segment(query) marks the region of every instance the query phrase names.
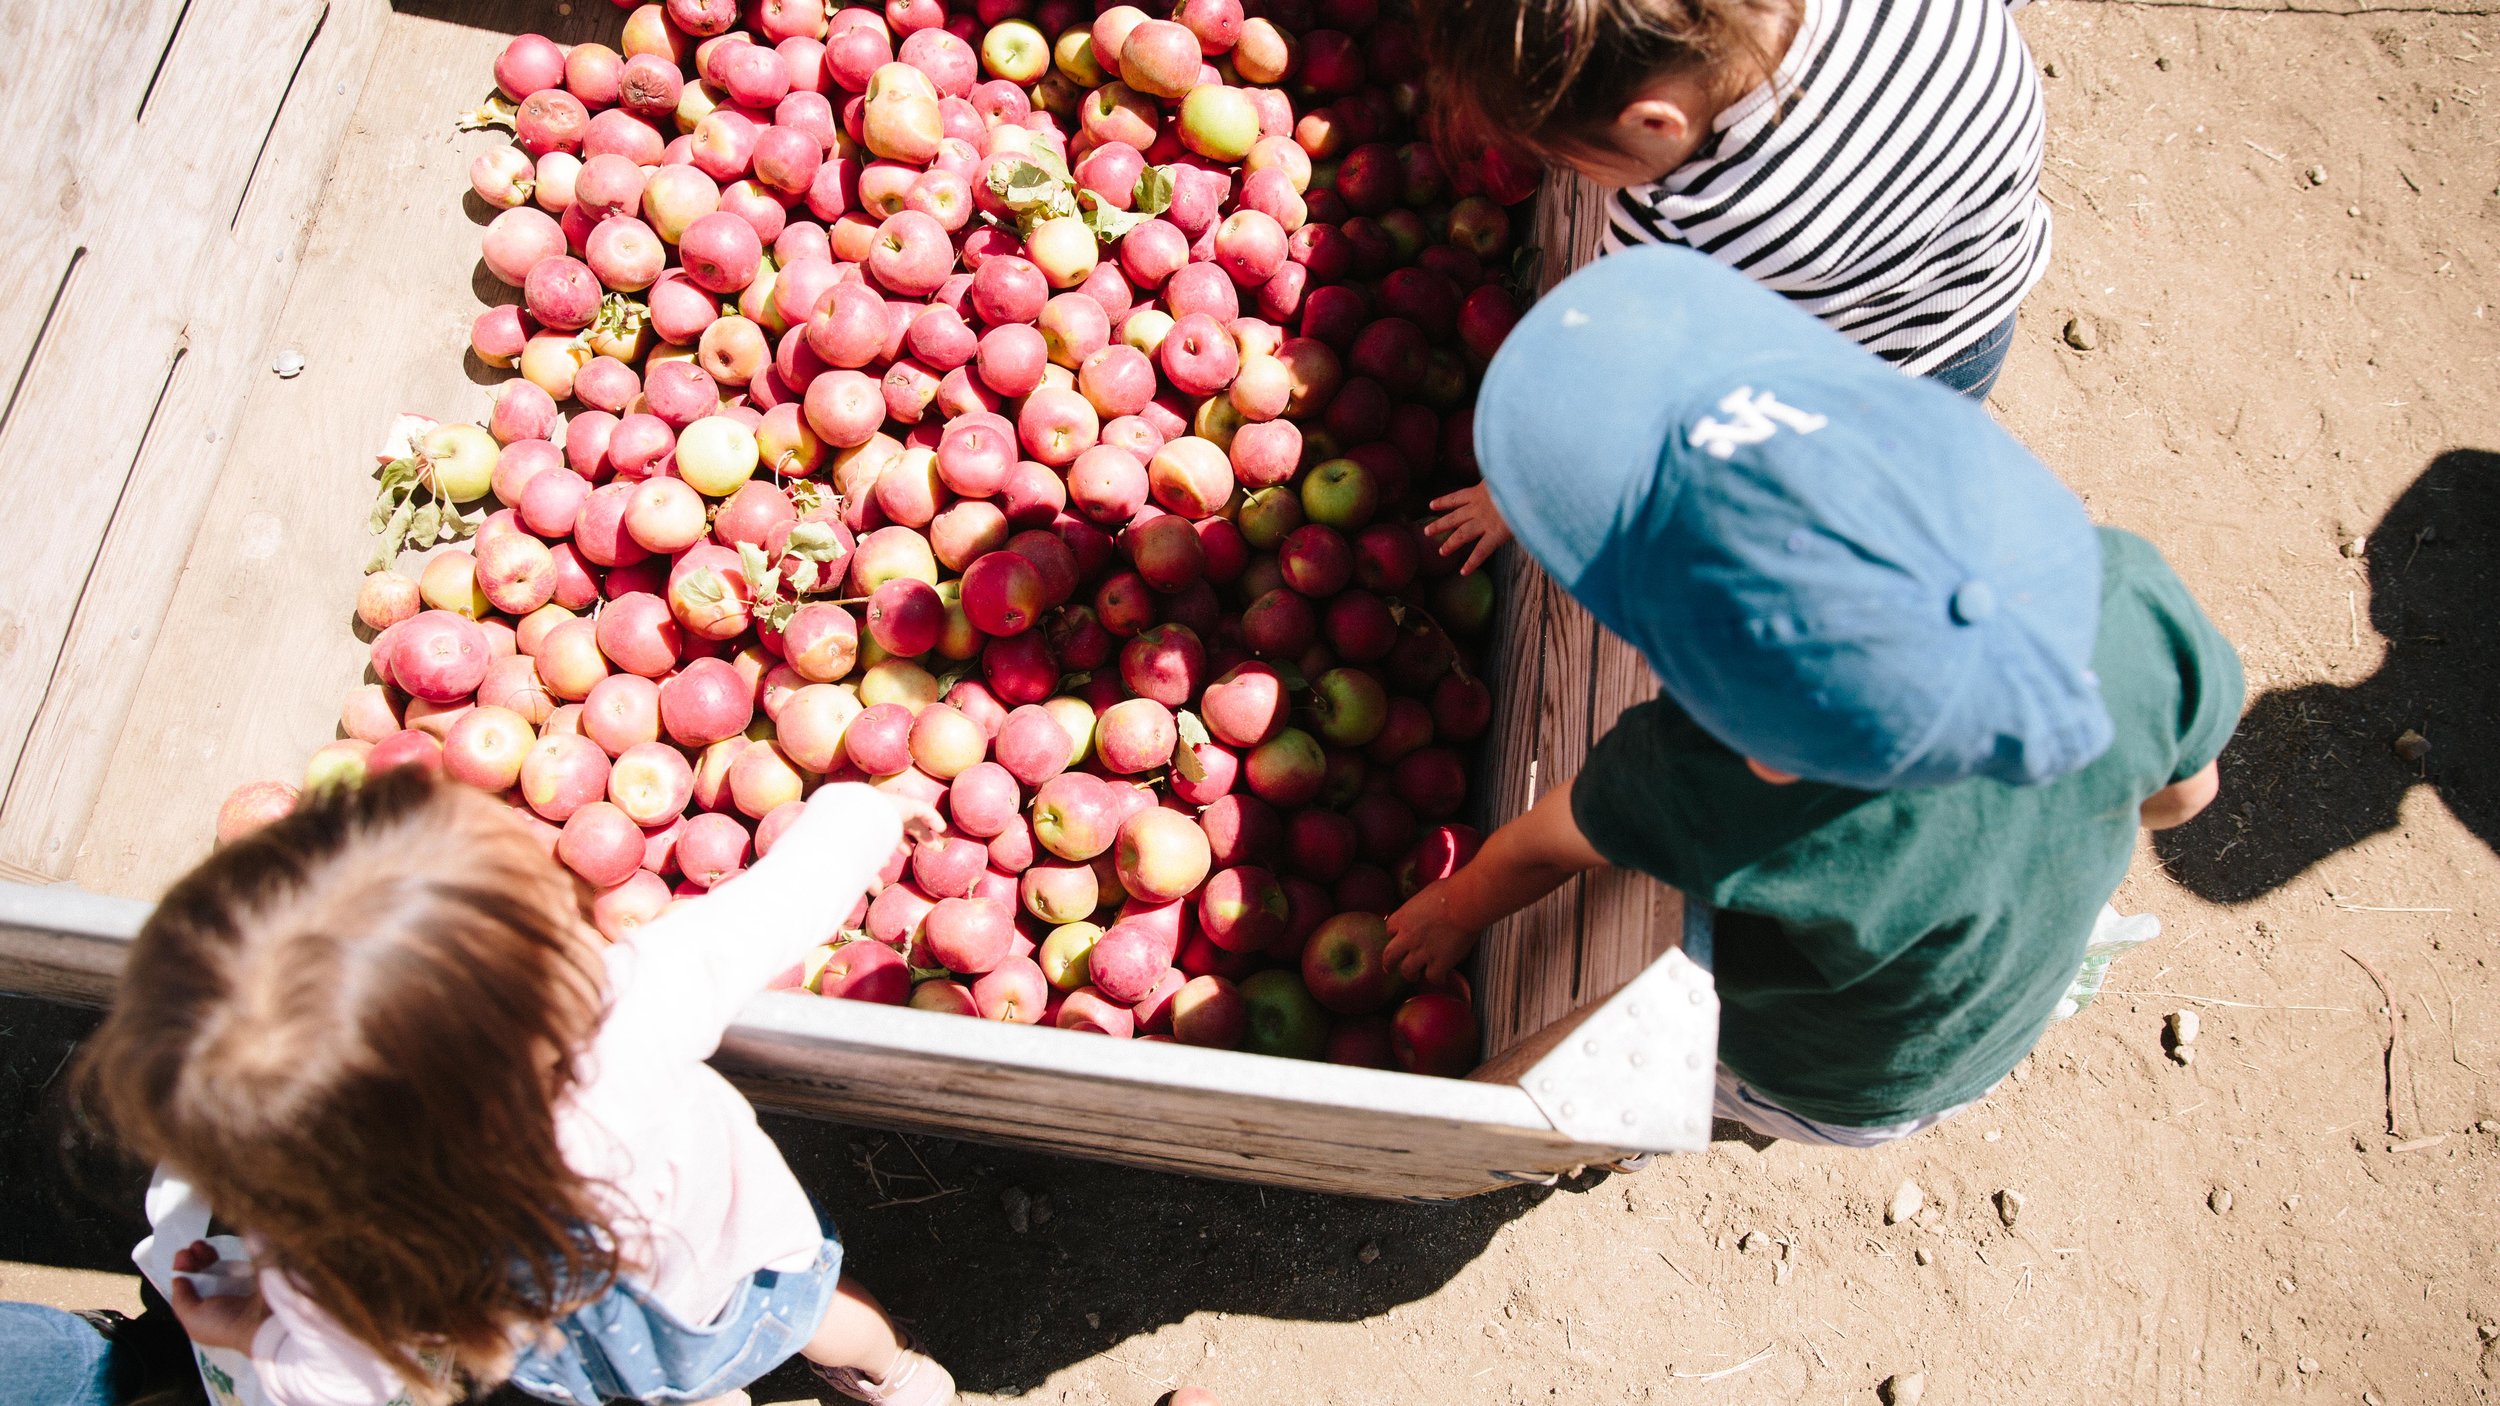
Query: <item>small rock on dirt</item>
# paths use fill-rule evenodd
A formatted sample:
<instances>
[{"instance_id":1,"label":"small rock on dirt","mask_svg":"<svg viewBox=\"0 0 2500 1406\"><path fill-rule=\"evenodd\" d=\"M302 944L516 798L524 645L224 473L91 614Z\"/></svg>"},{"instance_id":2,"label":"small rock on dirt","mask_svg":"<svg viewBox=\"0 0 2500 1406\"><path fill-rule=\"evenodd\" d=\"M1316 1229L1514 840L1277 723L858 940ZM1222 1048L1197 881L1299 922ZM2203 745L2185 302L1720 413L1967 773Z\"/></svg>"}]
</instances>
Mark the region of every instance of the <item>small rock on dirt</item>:
<instances>
[{"instance_id":1,"label":"small rock on dirt","mask_svg":"<svg viewBox=\"0 0 2500 1406\"><path fill-rule=\"evenodd\" d=\"M2210 1210L2217 1215L2227 1214L2231 1209L2233 1198L2229 1189L2217 1187L2210 1191L2207 1200Z\"/></svg>"},{"instance_id":2,"label":"small rock on dirt","mask_svg":"<svg viewBox=\"0 0 2500 1406\"><path fill-rule=\"evenodd\" d=\"M2416 730L2406 729L2393 742L2393 749L2400 759L2409 762L2418 762L2424 759L2431 749L2431 743Z\"/></svg>"},{"instance_id":3,"label":"small rock on dirt","mask_svg":"<svg viewBox=\"0 0 2500 1406\"><path fill-rule=\"evenodd\" d=\"M1019 1187L1010 1186L1001 1193L1001 1203L1011 1231L1021 1234L1030 1230L1032 1222L1032 1199L1029 1193Z\"/></svg>"},{"instance_id":4,"label":"small rock on dirt","mask_svg":"<svg viewBox=\"0 0 2500 1406\"><path fill-rule=\"evenodd\" d=\"M2354 559L2362 558L2367 552L2367 539L2363 536L2356 536L2341 543L2339 550L2344 557Z\"/></svg>"},{"instance_id":5,"label":"small rock on dirt","mask_svg":"<svg viewBox=\"0 0 2500 1406\"><path fill-rule=\"evenodd\" d=\"M2484 1119L2478 1121L2475 1125L2475 1131L2482 1133L2500 1133L2500 1120Z\"/></svg>"},{"instance_id":6,"label":"small rock on dirt","mask_svg":"<svg viewBox=\"0 0 2500 1406\"><path fill-rule=\"evenodd\" d=\"M2320 1365L2315 1358L2304 1357L2299 1359L2296 1365L2298 1372L2304 1375L2315 1375L2320 1369Z\"/></svg>"},{"instance_id":7,"label":"small rock on dirt","mask_svg":"<svg viewBox=\"0 0 2500 1406\"><path fill-rule=\"evenodd\" d=\"M2027 1203L2025 1196L2018 1190L2009 1188L1998 1190L1994 1199L2001 1222L2009 1229L2016 1224Z\"/></svg>"},{"instance_id":8,"label":"small rock on dirt","mask_svg":"<svg viewBox=\"0 0 2500 1406\"><path fill-rule=\"evenodd\" d=\"M2045 77L2054 79L2061 77L2061 70L2059 64L2054 61L2043 63L2042 72Z\"/></svg>"},{"instance_id":9,"label":"small rock on dirt","mask_svg":"<svg viewBox=\"0 0 2500 1406\"><path fill-rule=\"evenodd\" d=\"M2062 336L2066 344L2075 350L2088 351L2095 349L2098 344L2097 328L2089 318L2079 315L2070 318L2064 326Z\"/></svg>"},{"instance_id":10,"label":"small rock on dirt","mask_svg":"<svg viewBox=\"0 0 2500 1406\"><path fill-rule=\"evenodd\" d=\"M2500 1323L2485 1321L2477 1325L2478 1336L2485 1342L2500 1340Z\"/></svg>"},{"instance_id":11,"label":"small rock on dirt","mask_svg":"<svg viewBox=\"0 0 2500 1406\"><path fill-rule=\"evenodd\" d=\"M1887 1406L1915 1406L1923 1399L1925 1384L1924 1373L1903 1373L1889 1376L1878 1386L1878 1398Z\"/></svg>"},{"instance_id":12,"label":"small rock on dirt","mask_svg":"<svg viewBox=\"0 0 2500 1406\"><path fill-rule=\"evenodd\" d=\"M1740 1252L1751 1254L1770 1248L1772 1242L1766 1234L1757 1229L1746 1232L1739 1240L1738 1245Z\"/></svg>"},{"instance_id":13,"label":"small rock on dirt","mask_svg":"<svg viewBox=\"0 0 2500 1406\"><path fill-rule=\"evenodd\" d=\"M2198 1037L2201 1023L2199 1013L2192 1009L2183 1009L2170 1013L2166 1018L2167 1032L2172 1043L2181 1046L2194 1044Z\"/></svg>"},{"instance_id":14,"label":"small rock on dirt","mask_svg":"<svg viewBox=\"0 0 2500 1406\"><path fill-rule=\"evenodd\" d=\"M1931 1265L1933 1261L1933 1252L1926 1247L1922 1246L1914 1249L1913 1256L1915 1263L1921 1266Z\"/></svg>"},{"instance_id":15,"label":"small rock on dirt","mask_svg":"<svg viewBox=\"0 0 2500 1406\"><path fill-rule=\"evenodd\" d=\"M291 379L301 374L306 367L306 359L300 351L290 348L280 352L274 359L271 369L280 379Z\"/></svg>"},{"instance_id":16,"label":"small rock on dirt","mask_svg":"<svg viewBox=\"0 0 2500 1406\"><path fill-rule=\"evenodd\" d=\"M2328 173L2322 165L2312 165L2305 171L2305 178L2311 186L2321 186L2326 183Z\"/></svg>"},{"instance_id":17,"label":"small rock on dirt","mask_svg":"<svg viewBox=\"0 0 2500 1406\"><path fill-rule=\"evenodd\" d=\"M1378 1241L1365 1241L1357 1251L1357 1259L1361 1264L1370 1265L1380 1258L1382 1252Z\"/></svg>"},{"instance_id":18,"label":"small rock on dirt","mask_svg":"<svg viewBox=\"0 0 2500 1406\"><path fill-rule=\"evenodd\" d=\"M1884 1222L1889 1225L1909 1220L1916 1216L1925 1203L1925 1194L1915 1181L1905 1179L1893 1195L1884 1213Z\"/></svg>"},{"instance_id":19,"label":"small rock on dirt","mask_svg":"<svg viewBox=\"0 0 2500 1406\"><path fill-rule=\"evenodd\" d=\"M2156 56L2155 63L2156 68L2162 71L2169 71L2172 67L2172 60L2166 55Z\"/></svg>"}]
</instances>

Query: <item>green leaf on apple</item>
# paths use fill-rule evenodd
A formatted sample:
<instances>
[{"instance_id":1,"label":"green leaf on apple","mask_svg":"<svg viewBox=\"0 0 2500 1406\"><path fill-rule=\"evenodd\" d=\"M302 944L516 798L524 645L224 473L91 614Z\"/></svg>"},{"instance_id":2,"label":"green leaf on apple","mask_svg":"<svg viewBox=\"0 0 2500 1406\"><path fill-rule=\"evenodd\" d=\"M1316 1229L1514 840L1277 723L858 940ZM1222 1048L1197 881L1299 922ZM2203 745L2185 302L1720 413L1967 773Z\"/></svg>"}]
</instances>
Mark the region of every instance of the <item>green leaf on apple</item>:
<instances>
[{"instance_id":1,"label":"green leaf on apple","mask_svg":"<svg viewBox=\"0 0 2500 1406\"><path fill-rule=\"evenodd\" d=\"M1179 744L1172 755L1173 769L1193 784L1204 781L1207 775L1205 764L1196 749L1212 741L1203 723L1189 710L1181 710L1175 715Z\"/></svg>"},{"instance_id":2,"label":"green leaf on apple","mask_svg":"<svg viewBox=\"0 0 2500 1406\"><path fill-rule=\"evenodd\" d=\"M1184 744L1191 747L1207 745L1213 740L1207 728L1195 713L1184 708L1175 714L1176 729L1179 740Z\"/></svg>"},{"instance_id":3,"label":"green leaf on apple","mask_svg":"<svg viewBox=\"0 0 2500 1406\"><path fill-rule=\"evenodd\" d=\"M690 574L678 589L682 591L687 602L696 606L722 606L730 600L731 594L726 581L716 568L704 567Z\"/></svg>"},{"instance_id":4,"label":"green leaf on apple","mask_svg":"<svg viewBox=\"0 0 2500 1406\"><path fill-rule=\"evenodd\" d=\"M802 479L790 485L787 491L794 508L802 518L812 517L826 505L828 495L824 486L812 480ZM792 529L794 540L800 528L822 525L802 522ZM824 535L829 541L831 537L830 529L826 529Z\"/></svg>"},{"instance_id":5,"label":"green leaf on apple","mask_svg":"<svg viewBox=\"0 0 2500 1406\"><path fill-rule=\"evenodd\" d=\"M780 600L755 611L755 619L775 631L785 630L798 608L796 600Z\"/></svg>"},{"instance_id":6,"label":"green leaf on apple","mask_svg":"<svg viewBox=\"0 0 2500 1406\"><path fill-rule=\"evenodd\" d=\"M1174 197L1178 167L1167 164L1148 167L1142 171L1135 184L1132 196L1132 208L1146 218L1156 217L1168 209Z\"/></svg>"},{"instance_id":7,"label":"green leaf on apple","mask_svg":"<svg viewBox=\"0 0 2500 1406\"><path fill-rule=\"evenodd\" d=\"M787 581L794 596L803 595L814 592L818 586L818 564L811 560L799 557L787 572Z\"/></svg>"},{"instance_id":8,"label":"green leaf on apple","mask_svg":"<svg viewBox=\"0 0 2500 1406\"><path fill-rule=\"evenodd\" d=\"M1309 681L1300 669L1291 661L1277 660L1272 665L1284 687L1290 691L1301 691L1309 688Z\"/></svg>"},{"instance_id":9,"label":"green leaf on apple","mask_svg":"<svg viewBox=\"0 0 2500 1406\"><path fill-rule=\"evenodd\" d=\"M417 508L407 524L408 539L429 546L435 541L441 525L442 512L439 503L430 501L421 507Z\"/></svg>"},{"instance_id":10,"label":"green leaf on apple","mask_svg":"<svg viewBox=\"0 0 2500 1406\"><path fill-rule=\"evenodd\" d=\"M1089 684L1092 677L1091 671L1074 671L1061 676L1057 692L1066 693Z\"/></svg>"},{"instance_id":11,"label":"green leaf on apple","mask_svg":"<svg viewBox=\"0 0 2500 1406\"><path fill-rule=\"evenodd\" d=\"M1100 197L1091 191L1079 192L1085 207L1080 217L1099 242L1107 244L1114 243L1131 230L1151 219L1150 215L1116 209L1102 203Z\"/></svg>"},{"instance_id":12,"label":"green leaf on apple","mask_svg":"<svg viewBox=\"0 0 2500 1406\"><path fill-rule=\"evenodd\" d=\"M772 567L762 551L751 543L739 542L738 549L741 571L757 604L773 604L779 599L780 575Z\"/></svg>"},{"instance_id":13,"label":"green leaf on apple","mask_svg":"<svg viewBox=\"0 0 2500 1406\"><path fill-rule=\"evenodd\" d=\"M972 672L972 665L966 664L936 677L935 690L941 699Z\"/></svg>"},{"instance_id":14,"label":"green leaf on apple","mask_svg":"<svg viewBox=\"0 0 2500 1406\"><path fill-rule=\"evenodd\" d=\"M647 306L622 293L611 291L603 296L598 313L594 319L574 340L576 346L587 346L590 338L594 336L629 338L639 333L648 320Z\"/></svg>"},{"instance_id":15,"label":"green leaf on apple","mask_svg":"<svg viewBox=\"0 0 2500 1406\"><path fill-rule=\"evenodd\" d=\"M842 559L846 554L833 525L819 521L802 521L791 528L786 547L789 554L814 563L830 565Z\"/></svg>"}]
</instances>

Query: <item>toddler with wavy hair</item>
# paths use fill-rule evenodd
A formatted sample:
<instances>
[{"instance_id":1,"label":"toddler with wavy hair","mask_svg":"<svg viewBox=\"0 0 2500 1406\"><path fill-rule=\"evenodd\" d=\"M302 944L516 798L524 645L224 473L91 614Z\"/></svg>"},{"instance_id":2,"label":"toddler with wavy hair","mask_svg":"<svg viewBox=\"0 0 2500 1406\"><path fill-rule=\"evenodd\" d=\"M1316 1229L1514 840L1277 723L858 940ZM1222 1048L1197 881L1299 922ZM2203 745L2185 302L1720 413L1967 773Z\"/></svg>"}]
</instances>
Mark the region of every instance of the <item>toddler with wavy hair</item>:
<instances>
[{"instance_id":1,"label":"toddler with wavy hair","mask_svg":"<svg viewBox=\"0 0 2500 1406\"><path fill-rule=\"evenodd\" d=\"M925 1405L954 1399L946 1370L906 1342L872 1297L840 1272L841 1249L742 1096L704 1062L743 1003L840 926L905 832L935 825L929 810L854 784L822 787L766 859L716 893L679 907L611 946L587 922L583 892L501 802L406 769L307 800L298 812L216 853L168 891L134 943L114 1008L82 1056L81 1087L131 1152L179 1170L252 1246L257 1294L203 1299L178 1280L173 1304L195 1341L245 1352L276 1406L380 1406L402 1391L424 1406L507 1380L537 1399L588 1406L615 1397L684 1404L723 1398L798 1354L833 1388L859 1400ZM184 1250L179 1269L208 1268L205 1244Z\"/></svg>"}]
</instances>

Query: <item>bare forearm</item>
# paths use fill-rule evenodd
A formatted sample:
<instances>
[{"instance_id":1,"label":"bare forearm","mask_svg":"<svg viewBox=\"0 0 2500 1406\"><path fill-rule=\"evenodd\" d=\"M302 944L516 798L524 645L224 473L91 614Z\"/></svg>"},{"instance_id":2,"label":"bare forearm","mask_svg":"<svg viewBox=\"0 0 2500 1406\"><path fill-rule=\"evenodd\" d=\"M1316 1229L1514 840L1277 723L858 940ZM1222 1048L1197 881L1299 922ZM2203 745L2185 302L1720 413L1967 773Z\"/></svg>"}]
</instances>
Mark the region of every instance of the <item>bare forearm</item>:
<instances>
[{"instance_id":1,"label":"bare forearm","mask_svg":"<svg viewBox=\"0 0 2500 1406\"><path fill-rule=\"evenodd\" d=\"M2145 829L2162 830L2184 824L2202 812L2219 793L2218 764L2210 763L2197 773L2158 792L2143 803L2140 812L2140 822Z\"/></svg>"},{"instance_id":2,"label":"bare forearm","mask_svg":"<svg viewBox=\"0 0 2500 1406\"><path fill-rule=\"evenodd\" d=\"M1476 858L1451 877L1447 920L1470 929L1483 929L1538 900L1575 875L1603 864L1603 859L1588 844L1571 817L1568 785L1550 791L1529 811L1494 831Z\"/></svg>"}]
</instances>

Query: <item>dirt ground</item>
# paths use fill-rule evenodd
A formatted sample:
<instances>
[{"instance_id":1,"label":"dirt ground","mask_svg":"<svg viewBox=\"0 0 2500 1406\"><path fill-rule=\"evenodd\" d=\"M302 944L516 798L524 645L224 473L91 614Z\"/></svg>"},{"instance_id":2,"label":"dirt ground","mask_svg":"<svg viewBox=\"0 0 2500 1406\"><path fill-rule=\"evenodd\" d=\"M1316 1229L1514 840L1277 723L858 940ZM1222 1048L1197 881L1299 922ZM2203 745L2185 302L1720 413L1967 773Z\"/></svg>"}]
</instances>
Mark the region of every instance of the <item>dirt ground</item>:
<instances>
[{"instance_id":1,"label":"dirt ground","mask_svg":"<svg viewBox=\"0 0 2500 1406\"><path fill-rule=\"evenodd\" d=\"M1924 1373L1926 1402L2492 1402L2500 1335L2500 973L2492 967L2500 891L2500 752L2489 739L2500 696L2500 197L2500 22L2457 4L2346 15L2050 0L2022 16L2049 90L2056 263L2028 304L1995 409L2109 520L2155 539L2244 654L2253 702L2212 814L2143 853L2118 905L2161 917L2163 937L2118 963L2103 1001L2056 1028L1998 1095L1937 1131L1875 1154L1732 1142L1645 1171L1437 1206L1341 1202L798 1122L772 1125L845 1231L855 1269L921 1327L976 1399L1139 1404L1193 1381L1233 1403L1870 1401L1888 1374ZM85 1016L0 1000L0 1295L100 1304L128 1297L129 1197L105 1168L85 1187L59 1171L58 1069ZM2163 1017L2189 1008L2202 1018L2190 1065L2164 1054ZM1906 1178L1925 1190L1925 1212L1887 1227L1883 1209ZM2409 761L2395 745L2410 730L2430 747ZM785 1374L756 1399L803 1395Z\"/></svg>"}]
</instances>

